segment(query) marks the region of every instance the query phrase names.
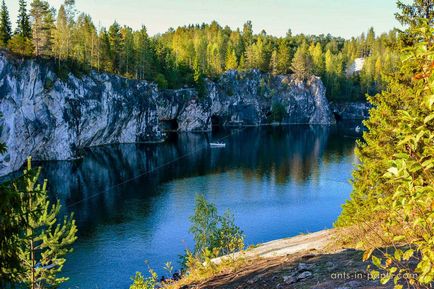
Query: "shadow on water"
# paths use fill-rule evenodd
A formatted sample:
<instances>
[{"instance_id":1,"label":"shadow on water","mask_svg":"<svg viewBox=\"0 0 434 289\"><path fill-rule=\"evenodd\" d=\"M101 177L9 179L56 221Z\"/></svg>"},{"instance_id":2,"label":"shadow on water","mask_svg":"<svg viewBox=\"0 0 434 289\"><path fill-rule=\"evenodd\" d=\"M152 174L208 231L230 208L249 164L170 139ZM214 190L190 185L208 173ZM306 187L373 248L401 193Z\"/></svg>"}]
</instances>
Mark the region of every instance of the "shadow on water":
<instances>
[{"instance_id":1,"label":"shadow on water","mask_svg":"<svg viewBox=\"0 0 434 289\"><path fill-rule=\"evenodd\" d=\"M170 134L167 142L158 145L130 144L95 147L87 150L83 159L70 162L43 162L44 175L49 181L49 190L61 200L64 212L74 212L79 229L79 239L64 269L71 279L68 285L83 288L127 288L130 276L137 270L146 271L143 261L147 260L159 269L166 260L177 261L177 257L192 241L188 233L188 217L193 211L195 193L203 193L222 210L229 208L234 212L237 223L245 230L248 242L255 243L297 234L303 231L312 231L331 226L350 190L348 182L355 159L353 153L357 135L354 131L355 124L342 124L335 126L314 126L302 125L238 129L220 129L212 134L190 133ZM225 137L225 149L210 149L208 143Z\"/></svg>"}]
</instances>

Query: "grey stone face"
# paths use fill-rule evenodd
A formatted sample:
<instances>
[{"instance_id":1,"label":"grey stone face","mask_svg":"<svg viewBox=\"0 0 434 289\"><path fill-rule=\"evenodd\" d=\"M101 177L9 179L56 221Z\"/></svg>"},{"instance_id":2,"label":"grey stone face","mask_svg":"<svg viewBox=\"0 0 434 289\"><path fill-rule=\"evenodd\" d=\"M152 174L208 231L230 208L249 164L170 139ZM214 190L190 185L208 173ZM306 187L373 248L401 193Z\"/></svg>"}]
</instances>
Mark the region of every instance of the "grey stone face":
<instances>
[{"instance_id":1,"label":"grey stone face","mask_svg":"<svg viewBox=\"0 0 434 289\"><path fill-rule=\"evenodd\" d=\"M0 157L0 175L4 175L20 168L28 155L38 160L66 160L80 157L80 149L86 147L114 143L128 143L152 141L157 141L161 139L156 106L156 99L158 95L157 87L144 81L136 81L128 80L115 76L93 72L80 78L69 74L66 80L60 80L48 65L44 65L34 60L18 60L0 53L0 111L3 116L0 123L2 128L0 140L7 144L7 153Z\"/></svg>"},{"instance_id":2,"label":"grey stone face","mask_svg":"<svg viewBox=\"0 0 434 289\"><path fill-rule=\"evenodd\" d=\"M331 124L335 122L334 116L329 106L325 93L325 88L321 80L317 77L313 76L306 81L299 81L288 75L273 76L269 74L261 73L257 70L240 73L236 71L229 71L225 73L215 82L207 81L205 96L199 97L194 89L168 90L162 92L158 101L159 117L161 121L176 120L179 131L210 131L212 127L212 119L218 119L220 124L228 126L235 125L260 125L269 123L271 119L273 103L279 103L283 105L286 111L282 123L325 124Z\"/></svg>"},{"instance_id":3,"label":"grey stone face","mask_svg":"<svg viewBox=\"0 0 434 289\"><path fill-rule=\"evenodd\" d=\"M333 112L336 116L336 118L343 120L363 120L368 118L369 116L369 111L371 107L370 103L364 102L347 102L343 103L331 103L330 106Z\"/></svg>"},{"instance_id":4,"label":"grey stone face","mask_svg":"<svg viewBox=\"0 0 434 289\"><path fill-rule=\"evenodd\" d=\"M6 144L8 149L6 154L0 156L0 175L4 175L19 169L27 157L31 156L37 160L68 160L80 157L80 152L85 147L116 143L157 142L162 140L161 125L165 122L171 122L174 129L181 131L211 131L213 119L217 119L220 125L258 125L269 123L272 112L272 104L276 102L281 103L285 109L284 123L329 124L336 122L325 95L325 89L320 79L313 76L305 82L295 80L290 76L272 76L255 70L241 73L234 71L225 72L216 82L206 81L206 94L200 97L195 89L159 90L155 84L145 81L129 80L121 77L93 71L86 75L78 76L69 73L66 78L60 79L55 72L54 63L40 60L21 60L0 52L0 112L4 115L0 120L1 129L0 140Z\"/></svg>"}]
</instances>

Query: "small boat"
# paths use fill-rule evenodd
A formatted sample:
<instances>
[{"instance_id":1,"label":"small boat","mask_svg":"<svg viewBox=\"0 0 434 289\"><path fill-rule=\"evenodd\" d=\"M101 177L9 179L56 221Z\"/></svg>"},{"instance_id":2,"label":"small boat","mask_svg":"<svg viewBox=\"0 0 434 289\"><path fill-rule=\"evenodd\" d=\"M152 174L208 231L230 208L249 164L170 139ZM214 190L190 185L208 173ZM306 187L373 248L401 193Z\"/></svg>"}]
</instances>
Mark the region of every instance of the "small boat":
<instances>
[{"instance_id":1,"label":"small boat","mask_svg":"<svg viewBox=\"0 0 434 289\"><path fill-rule=\"evenodd\" d=\"M226 144L224 143L210 143L210 147L213 148L222 148L226 147Z\"/></svg>"},{"instance_id":2,"label":"small boat","mask_svg":"<svg viewBox=\"0 0 434 289\"><path fill-rule=\"evenodd\" d=\"M360 133L361 129L360 126L357 126L355 129L356 134L357 133Z\"/></svg>"}]
</instances>

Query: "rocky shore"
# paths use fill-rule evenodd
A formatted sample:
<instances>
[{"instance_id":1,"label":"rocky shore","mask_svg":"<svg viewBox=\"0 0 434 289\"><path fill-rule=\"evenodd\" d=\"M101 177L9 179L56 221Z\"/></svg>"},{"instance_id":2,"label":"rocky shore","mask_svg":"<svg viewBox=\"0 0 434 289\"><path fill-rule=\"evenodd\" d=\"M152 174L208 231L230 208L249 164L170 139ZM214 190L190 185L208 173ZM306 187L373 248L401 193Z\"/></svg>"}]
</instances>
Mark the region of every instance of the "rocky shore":
<instances>
[{"instance_id":1,"label":"rocky shore","mask_svg":"<svg viewBox=\"0 0 434 289\"><path fill-rule=\"evenodd\" d=\"M367 270L368 263L362 261L363 252L350 248L346 248L336 244L336 230L326 230L317 232L269 242L257 246L244 252L212 260L218 264L225 258L241 259L243 262L204 281L188 284L183 284L182 279L172 284L167 288L198 289L212 288L217 289L264 289L268 288L285 289L307 288L316 289L393 288L393 285L381 285L378 279L371 278Z\"/></svg>"}]
</instances>

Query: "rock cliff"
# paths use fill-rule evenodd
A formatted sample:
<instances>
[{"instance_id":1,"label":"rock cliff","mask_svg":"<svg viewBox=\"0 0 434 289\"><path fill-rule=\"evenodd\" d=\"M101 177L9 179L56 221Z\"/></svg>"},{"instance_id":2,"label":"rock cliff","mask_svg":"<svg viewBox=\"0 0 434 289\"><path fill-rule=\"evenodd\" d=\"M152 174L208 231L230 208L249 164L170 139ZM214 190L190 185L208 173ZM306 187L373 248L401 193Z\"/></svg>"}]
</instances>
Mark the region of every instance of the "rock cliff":
<instances>
[{"instance_id":1,"label":"rock cliff","mask_svg":"<svg viewBox=\"0 0 434 289\"><path fill-rule=\"evenodd\" d=\"M254 70L241 73L234 71L227 72L215 81L206 81L205 95L199 96L195 89L161 90L154 84L146 81L130 80L121 77L93 71L88 74L78 76L71 73L60 79L52 61L33 59L18 59L0 51L0 112L3 116L0 120L1 131L0 140L7 144L8 152L0 157L0 175L4 175L19 169L28 155L38 160L66 160L79 157L82 148L113 143L157 142L162 140L162 130L194 131L210 131L213 125L260 125L272 122L273 108L277 102L283 109L280 121L284 123L329 124L336 122L326 98L324 86L319 78L313 76L306 81L299 81L290 76L273 76Z\"/></svg>"},{"instance_id":2,"label":"rock cliff","mask_svg":"<svg viewBox=\"0 0 434 289\"><path fill-rule=\"evenodd\" d=\"M369 118L369 110L372 106L366 102L345 102L343 103L330 103L330 107L334 114L337 120L363 120Z\"/></svg>"}]
</instances>

